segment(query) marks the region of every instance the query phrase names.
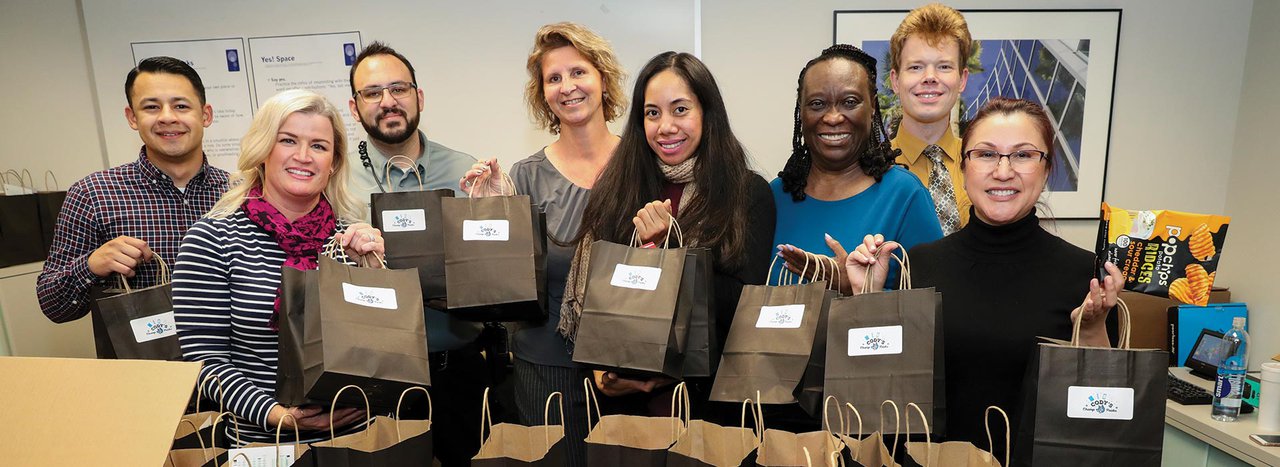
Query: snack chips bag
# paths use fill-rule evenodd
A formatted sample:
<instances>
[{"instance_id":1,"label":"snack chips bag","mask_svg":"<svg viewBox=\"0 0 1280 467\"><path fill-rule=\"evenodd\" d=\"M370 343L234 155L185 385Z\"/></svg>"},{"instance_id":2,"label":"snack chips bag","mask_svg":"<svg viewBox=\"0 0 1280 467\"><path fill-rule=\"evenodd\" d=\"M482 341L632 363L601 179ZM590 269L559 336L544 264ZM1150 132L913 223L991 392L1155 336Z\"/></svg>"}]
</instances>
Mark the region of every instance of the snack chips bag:
<instances>
[{"instance_id":1,"label":"snack chips bag","mask_svg":"<svg viewBox=\"0 0 1280 467\"><path fill-rule=\"evenodd\" d=\"M1206 306L1230 220L1228 216L1198 214L1164 210L1146 211L1135 211L1116 208L1103 203L1097 245L1097 264L1099 279L1106 276L1102 261L1106 261L1118 265L1125 277L1124 289L1173 299L1189 304Z\"/></svg>"}]
</instances>

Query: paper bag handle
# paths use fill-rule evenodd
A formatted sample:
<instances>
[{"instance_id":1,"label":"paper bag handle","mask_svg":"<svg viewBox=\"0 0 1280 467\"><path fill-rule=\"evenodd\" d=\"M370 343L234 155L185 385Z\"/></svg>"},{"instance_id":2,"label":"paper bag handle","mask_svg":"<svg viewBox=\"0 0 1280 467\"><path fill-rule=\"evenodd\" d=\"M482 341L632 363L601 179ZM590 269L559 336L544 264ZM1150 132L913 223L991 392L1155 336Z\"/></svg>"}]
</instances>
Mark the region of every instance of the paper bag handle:
<instances>
[{"instance_id":1,"label":"paper bag handle","mask_svg":"<svg viewBox=\"0 0 1280 467\"><path fill-rule=\"evenodd\" d=\"M410 392L416 390L422 391L427 396L428 410L428 422L432 421L433 413L433 406L430 393L424 388L420 386L414 386L404 390L399 397L396 407L395 415L396 421L396 430L398 442L403 441L400 430L401 412L401 407L405 397Z\"/></svg>"},{"instance_id":2,"label":"paper bag handle","mask_svg":"<svg viewBox=\"0 0 1280 467\"><path fill-rule=\"evenodd\" d=\"M896 458L896 449L898 442L901 424L901 412L896 402L890 400L886 400L881 403L880 410L880 424L881 430L885 430L884 417L884 408L886 404L890 405L893 407L895 418L895 429L893 447L891 450L891 458Z\"/></svg>"},{"instance_id":3,"label":"paper bag handle","mask_svg":"<svg viewBox=\"0 0 1280 467\"><path fill-rule=\"evenodd\" d=\"M201 450L202 455L206 453L206 448L201 437L199 435L199 428L190 420L185 418L180 420L179 425L186 424L192 427L193 433L195 433ZM167 459L169 464L168 465L176 467L176 463L172 456L172 450L170 450Z\"/></svg>"},{"instance_id":4,"label":"paper bag handle","mask_svg":"<svg viewBox=\"0 0 1280 467\"><path fill-rule=\"evenodd\" d=\"M504 192L507 187L511 187L511 195L507 195L503 193L499 193L499 196L503 197L504 212L510 213L509 198L518 194L513 180L505 172L502 175L504 183L502 188ZM469 217L474 215L474 201L477 197L468 196L468 211ZM468 193L473 190L469 189L475 185L475 182L468 181L466 186L468 187ZM486 174L482 174L482 179L491 175Z\"/></svg>"},{"instance_id":5,"label":"paper bag handle","mask_svg":"<svg viewBox=\"0 0 1280 467\"><path fill-rule=\"evenodd\" d=\"M1119 334L1117 342L1117 348L1124 350L1130 349L1131 318L1129 309L1123 299L1117 297L1117 308L1119 324L1118 329ZM1073 319L1073 330L1070 345L1074 347L1081 347L1080 341L1081 319Z\"/></svg>"},{"instance_id":6,"label":"paper bag handle","mask_svg":"<svg viewBox=\"0 0 1280 467\"><path fill-rule=\"evenodd\" d=\"M518 194L517 187L511 177L504 171L502 174L502 190L503 191L493 196L513 196ZM491 176L493 172L489 171L480 175L476 180L483 180ZM479 183L478 181L467 180L466 185L469 189ZM506 188L510 187L510 194L506 194Z\"/></svg>"},{"instance_id":7,"label":"paper bag handle","mask_svg":"<svg viewBox=\"0 0 1280 467\"><path fill-rule=\"evenodd\" d=\"M481 418L480 445L483 446L485 441L485 431L488 430L492 436L492 421L489 406L489 400L488 396L490 388L486 386L483 395Z\"/></svg>"},{"instance_id":8,"label":"paper bag handle","mask_svg":"<svg viewBox=\"0 0 1280 467\"><path fill-rule=\"evenodd\" d=\"M992 410L998 411L1003 418L1005 423L1005 453L1003 467L1009 467L1011 443L1010 428L1008 416L1004 410L996 406L989 406L984 412L984 426L987 435L989 450L994 452L994 445L992 439L989 423L989 417ZM994 457L992 453L988 451L987 456Z\"/></svg>"},{"instance_id":9,"label":"paper bag handle","mask_svg":"<svg viewBox=\"0 0 1280 467\"><path fill-rule=\"evenodd\" d=\"M412 166L415 160L404 155L395 155L387 159L386 163L384 163L383 179L381 182L384 192L390 192L394 191L390 185L390 169L394 161L401 159L408 161L408 165ZM425 190L422 172L426 170L426 161L424 157L424 166L423 171L413 170L413 172L419 183L419 190Z\"/></svg>"},{"instance_id":10,"label":"paper bag handle","mask_svg":"<svg viewBox=\"0 0 1280 467\"><path fill-rule=\"evenodd\" d=\"M756 399L754 400L756 420L759 456L757 458L764 458L765 443L763 442L766 429L764 421L763 410L762 406L760 402L761 397L761 393L758 389L756 392Z\"/></svg>"},{"instance_id":11,"label":"paper bag handle","mask_svg":"<svg viewBox=\"0 0 1280 467\"><path fill-rule=\"evenodd\" d=\"M805 459L806 467L813 467L813 466L809 450L806 446L802 446L803 455Z\"/></svg>"},{"instance_id":12,"label":"paper bag handle","mask_svg":"<svg viewBox=\"0 0 1280 467\"><path fill-rule=\"evenodd\" d=\"M560 427L563 427L565 422L564 416L565 414L563 406L563 394L557 391L550 394L547 398L544 407L544 421L543 425L549 427L549 414L552 398L556 399L558 403ZM544 439L546 446L546 450L550 451L551 443L549 437L550 430L544 428Z\"/></svg>"},{"instance_id":13,"label":"paper bag handle","mask_svg":"<svg viewBox=\"0 0 1280 467\"><path fill-rule=\"evenodd\" d=\"M294 421L293 422L292 426L295 433L295 439L293 443L294 447L294 455L297 456L299 452L300 440L301 438L299 429L297 425L297 419L291 414L286 412L281 418L276 428L275 449L275 458L278 464L280 457L280 441L282 429L284 425L284 420L286 417ZM247 463L246 465L251 467L251 464Z\"/></svg>"},{"instance_id":14,"label":"paper bag handle","mask_svg":"<svg viewBox=\"0 0 1280 467\"><path fill-rule=\"evenodd\" d=\"M365 254L357 255L356 258L360 267L369 268L369 255L380 262L383 268L386 268L386 261L384 257L375 251ZM346 251L343 247L338 244L336 233L329 240L326 247L331 253L324 256L326 256L337 261L333 256L339 251ZM324 252L322 250L317 256Z\"/></svg>"},{"instance_id":15,"label":"paper bag handle","mask_svg":"<svg viewBox=\"0 0 1280 467\"><path fill-rule=\"evenodd\" d=\"M235 465L235 461L243 457L245 462L245 467L252 467L252 462L248 455L243 452L238 452L232 459L227 462L227 467L232 467ZM277 447L276 458L276 463L279 460L278 445Z\"/></svg>"},{"instance_id":16,"label":"paper bag handle","mask_svg":"<svg viewBox=\"0 0 1280 467\"><path fill-rule=\"evenodd\" d=\"M672 444L678 440L689 420L691 410L685 382L679 382L673 390L672 399Z\"/></svg>"},{"instance_id":17,"label":"paper bag handle","mask_svg":"<svg viewBox=\"0 0 1280 467\"><path fill-rule=\"evenodd\" d=\"M366 394L363 389L355 385L346 385L337 391L332 400L329 409L329 416L331 437L329 441L331 447L333 440L336 436L335 429L333 425L333 410L336 406L337 400L344 391L348 389L355 389L361 393L366 405L366 423L365 436L369 437L369 427L371 424L371 418L370 414L371 410L370 404Z\"/></svg>"},{"instance_id":18,"label":"paper bag handle","mask_svg":"<svg viewBox=\"0 0 1280 467\"><path fill-rule=\"evenodd\" d=\"M836 259L828 256L824 256L823 259L830 264L831 270L830 268L828 290L834 290L839 294L842 289L843 279L838 263Z\"/></svg>"},{"instance_id":19,"label":"paper bag handle","mask_svg":"<svg viewBox=\"0 0 1280 467\"><path fill-rule=\"evenodd\" d=\"M592 407L594 406L596 414L596 419L598 420L603 416L598 403L598 397L595 393L591 376L584 379L584 387L587 401L586 405L587 425L588 431L594 428L594 424L592 423L591 412Z\"/></svg>"},{"instance_id":20,"label":"paper bag handle","mask_svg":"<svg viewBox=\"0 0 1280 467\"><path fill-rule=\"evenodd\" d=\"M36 188L33 177L27 169L23 169L20 174L16 169L10 169L5 172L6 179L7 181L7 175L12 174L18 181L19 186L31 190L32 192L36 191Z\"/></svg>"},{"instance_id":21,"label":"paper bag handle","mask_svg":"<svg viewBox=\"0 0 1280 467\"><path fill-rule=\"evenodd\" d=\"M682 230L674 216L669 216L668 230L663 243L663 249L668 249L674 231L678 243L677 248L684 248L684 242ZM638 236L638 229L633 229L629 245L634 248L642 247L641 240Z\"/></svg>"},{"instance_id":22,"label":"paper bag handle","mask_svg":"<svg viewBox=\"0 0 1280 467\"><path fill-rule=\"evenodd\" d=\"M746 413L749 407L752 413L753 429L753 438L759 445L759 439L763 432L757 424L759 417L753 399L748 398L743 401L740 418L740 428L746 430ZM741 432L740 440L744 446L749 446L746 440L746 431Z\"/></svg>"},{"instance_id":23,"label":"paper bag handle","mask_svg":"<svg viewBox=\"0 0 1280 467\"><path fill-rule=\"evenodd\" d=\"M927 418L918 405L913 402L907 404L907 409L915 409L915 412L919 414L920 418L924 425L924 433L926 438L925 455L926 458L924 467L930 467L932 459L932 449L928 448L932 444L931 441L930 430ZM906 417L906 425L908 437L910 434L910 413L908 413Z\"/></svg>"},{"instance_id":24,"label":"paper bag handle","mask_svg":"<svg viewBox=\"0 0 1280 467\"><path fill-rule=\"evenodd\" d=\"M912 288L912 283L910 269L909 257L906 250L899 243L890 241L883 244L873 256L879 258L883 255L886 250L883 246L891 243L899 245L898 251L901 257L892 253L887 254L889 257L898 262L900 266L899 290L907 290ZM867 267L863 284L862 293L868 293L872 292L871 287L873 276L874 267Z\"/></svg>"},{"instance_id":25,"label":"paper bag handle","mask_svg":"<svg viewBox=\"0 0 1280 467\"><path fill-rule=\"evenodd\" d=\"M57 191L61 191L60 184L57 179L55 174L50 170L46 170L44 179L45 189L46 192ZM52 178L53 182L52 189L50 189L49 179Z\"/></svg>"},{"instance_id":26,"label":"paper bag handle","mask_svg":"<svg viewBox=\"0 0 1280 467\"><path fill-rule=\"evenodd\" d=\"M162 259L158 253L153 253L153 259L157 262L159 270L157 280L157 285L162 285L171 283L171 275L166 262ZM124 275L116 273L116 275L120 289L124 290L124 293L132 293L132 289L129 284L127 279Z\"/></svg>"},{"instance_id":27,"label":"paper bag handle","mask_svg":"<svg viewBox=\"0 0 1280 467\"><path fill-rule=\"evenodd\" d=\"M216 380L218 385L216 398L217 397L219 405L219 413L223 412L225 407L224 406L223 398L225 395L225 391L220 376L214 373L210 373L203 378L197 388L197 398L195 406L195 412L200 414L200 406L204 395L203 392L204 386L211 378ZM199 438L198 428L196 432Z\"/></svg>"},{"instance_id":28,"label":"paper bag handle","mask_svg":"<svg viewBox=\"0 0 1280 467\"><path fill-rule=\"evenodd\" d=\"M846 406L856 418L858 423L858 434L856 439L860 441L863 435L863 422L859 412L852 404L847 402ZM854 454L855 459L860 453L861 443L857 443L857 444Z\"/></svg>"}]
</instances>

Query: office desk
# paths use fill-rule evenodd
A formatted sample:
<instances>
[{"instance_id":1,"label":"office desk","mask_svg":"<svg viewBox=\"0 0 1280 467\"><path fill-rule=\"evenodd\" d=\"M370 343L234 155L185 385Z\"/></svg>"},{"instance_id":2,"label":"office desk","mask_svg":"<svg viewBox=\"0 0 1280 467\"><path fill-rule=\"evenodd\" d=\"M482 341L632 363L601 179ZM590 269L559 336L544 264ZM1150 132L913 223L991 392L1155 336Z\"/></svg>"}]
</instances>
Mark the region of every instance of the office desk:
<instances>
[{"instance_id":1,"label":"office desk","mask_svg":"<svg viewBox=\"0 0 1280 467\"><path fill-rule=\"evenodd\" d=\"M1235 422L1221 422L1210 419L1212 405L1199 405L1185 406L1172 401L1166 401L1166 423L1163 460L1163 466L1229 466L1233 465L1280 466L1280 447L1262 447L1248 438L1250 434L1257 433L1257 411L1243 415ZM1188 368L1170 368L1171 372L1183 380L1212 391L1212 382L1190 375Z\"/></svg>"}]
</instances>

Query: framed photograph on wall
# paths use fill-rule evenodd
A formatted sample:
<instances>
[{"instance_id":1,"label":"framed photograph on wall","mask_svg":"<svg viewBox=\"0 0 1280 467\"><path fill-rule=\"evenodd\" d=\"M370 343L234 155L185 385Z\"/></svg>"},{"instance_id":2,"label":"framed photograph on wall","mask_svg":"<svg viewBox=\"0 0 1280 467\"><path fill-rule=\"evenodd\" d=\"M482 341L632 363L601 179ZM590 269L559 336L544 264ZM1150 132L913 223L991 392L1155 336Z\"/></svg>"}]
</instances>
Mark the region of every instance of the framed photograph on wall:
<instances>
[{"instance_id":1,"label":"framed photograph on wall","mask_svg":"<svg viewBox=\"0 0 1280 467\"><path fill-rule=\"evenodd\" d=\"M962 10L975 43L965 65L969 71L969 80L953 113L956 132L993 96L1016 97L1043 104L1054 123L1056 159L1042 200L1049 208L1040 212L1043 218L1070 219L1097 219L1104 193L1111 124L1113 93L1121 15L1120 9L1093 9L1085 10ZM833 43L853 44L878 59L880 106L892 135L901 116L901 107L889 84L889 40L908 10L838 10L834 12Z\"/></svg>"}]
</instances>

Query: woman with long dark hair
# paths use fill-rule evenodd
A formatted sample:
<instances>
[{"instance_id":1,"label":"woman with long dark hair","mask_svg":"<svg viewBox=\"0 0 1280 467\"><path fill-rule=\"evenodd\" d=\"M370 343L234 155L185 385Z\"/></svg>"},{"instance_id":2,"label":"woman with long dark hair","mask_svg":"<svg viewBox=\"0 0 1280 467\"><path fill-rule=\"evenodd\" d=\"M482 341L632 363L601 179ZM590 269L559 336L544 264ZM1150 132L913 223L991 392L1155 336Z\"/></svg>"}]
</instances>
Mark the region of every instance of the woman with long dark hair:
<instances>
[{"instance_id":1,"label":"woman with long dark hair","mask_svg":"<svg viewBox=\"0 0 1280 467\"><path fill-rule=\"evenodd\" d=\"M743 284L763 284L771 257L771 241L775 220L774 203L764 179L749 169L746 152L732 132L724 102L713 75L699 59L687 53L665 52L651 59L638 75L630 110L620 144L593 189L602 196L593 196L586 206L578 237L574 265L588 264L591 243L597 239L626 244L635 230L642 243L663 242L672 216L682 228L685 245L709 248L714 260L714 294L717 331L721 343L726 337ZM571 340L575 335L584 297L585 267L573 268L568 281L558 330ZM611 372L595 371L596 387L608 397L651 392L670 381L628 379ZM700 382L692 381L690 390L698 396Z\"/></svg>"}]
</instances>

